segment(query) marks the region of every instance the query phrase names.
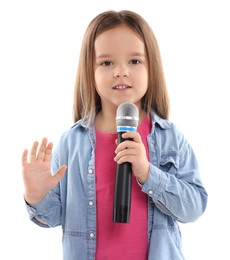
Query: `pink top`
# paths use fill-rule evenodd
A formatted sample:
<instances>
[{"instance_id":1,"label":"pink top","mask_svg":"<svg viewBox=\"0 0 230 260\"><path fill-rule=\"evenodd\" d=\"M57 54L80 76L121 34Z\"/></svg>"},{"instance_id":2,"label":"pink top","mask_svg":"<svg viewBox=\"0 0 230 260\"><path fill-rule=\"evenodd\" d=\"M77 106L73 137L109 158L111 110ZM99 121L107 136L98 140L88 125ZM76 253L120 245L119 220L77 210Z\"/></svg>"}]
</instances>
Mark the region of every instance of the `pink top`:
<instances>
[{"instance_id":1,"label":"pink top","mask_svg":"<svg viewBox=\"0 0 230 260\"><path fill-rule=\"evenodd\" d=\"M114 152L116 147L115 140L117 138L117 134L105 133L97 131L96 134L96 149L95 153L96 171L97 221L97 234L96 257L97 260L113 260L117 259L134 260L142 260L147 259L148 255L148 210L147 195L141 191L141 189L134 176L132 180L132 191L131 204L130 223L113 223L113 202L115 182L116 172L116 162L114 162L115 153ZM137 131L140 133L148 155L147 137L151 129L151 121L149 116L147 116L138 127Z\"/></svg>"}]
</instances>

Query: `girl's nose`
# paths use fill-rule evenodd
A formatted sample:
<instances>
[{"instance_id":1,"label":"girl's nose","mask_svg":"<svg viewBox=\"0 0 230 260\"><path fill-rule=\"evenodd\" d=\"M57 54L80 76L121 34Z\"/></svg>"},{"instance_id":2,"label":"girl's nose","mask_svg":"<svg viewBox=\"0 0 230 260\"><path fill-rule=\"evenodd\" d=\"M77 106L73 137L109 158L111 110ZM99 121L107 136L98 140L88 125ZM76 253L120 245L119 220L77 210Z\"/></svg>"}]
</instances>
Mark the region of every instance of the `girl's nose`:
<instances>
[{"instance_id":1,"label":"girl's nose","mask_svg":"<svg viewBox=\"0 0 230 260\"><path fill-rule=\"evenodd\" d=\"M114 72L114 77L117 78L128 77L129 74L127 68L123 67L118 67L120 68L116 68Z\"/></svg>"}]
</instances>

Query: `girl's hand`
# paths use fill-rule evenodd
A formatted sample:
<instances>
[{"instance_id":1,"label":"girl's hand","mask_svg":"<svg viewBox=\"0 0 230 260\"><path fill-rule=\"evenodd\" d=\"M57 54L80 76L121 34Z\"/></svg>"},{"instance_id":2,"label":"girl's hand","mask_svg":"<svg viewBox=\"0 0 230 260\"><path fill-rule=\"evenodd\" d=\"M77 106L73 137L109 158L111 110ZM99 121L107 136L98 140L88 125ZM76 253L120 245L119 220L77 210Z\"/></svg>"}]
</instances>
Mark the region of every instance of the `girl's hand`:
<instances>
[{"instance_id":1,"label":"girl's hand","mask_svg":"<svg viewBox=\"0 0 230 260\"><path fill-rule=\"evenodd\" d=\"M128 139L126 138L130 138L133 140L127 140L120 143L117 147L115 151L116 155L114 159L118 164L121 164L125 162L130 162L132 165L132 170L133 174L138 180L141 184L144 184L147 179L149 171L149 162L147 158L145 147L138 132L127 132L122 135L123 138Z\"/></svg>"},{"instance_id":2,"label":"girl's hand","mask_svg":"<svg viewBox=\"0 0 230 260\"><path fill-rule=\"evenodd\" d=\"M50 164L52 152L53 144L51 143L47 143L47 138L43 138L38 150L38 142L36 141L33 145L29 155L29 161L28 158L28 149L24 150L22 157L22 169L24 185L24 190L25 188L24 194L25 200L30 204L35 204L42 200L45 196L61 179L63 176L68 166L64 165L56 172L54 176L51 175Z\"/></svg>"}]
</instances>

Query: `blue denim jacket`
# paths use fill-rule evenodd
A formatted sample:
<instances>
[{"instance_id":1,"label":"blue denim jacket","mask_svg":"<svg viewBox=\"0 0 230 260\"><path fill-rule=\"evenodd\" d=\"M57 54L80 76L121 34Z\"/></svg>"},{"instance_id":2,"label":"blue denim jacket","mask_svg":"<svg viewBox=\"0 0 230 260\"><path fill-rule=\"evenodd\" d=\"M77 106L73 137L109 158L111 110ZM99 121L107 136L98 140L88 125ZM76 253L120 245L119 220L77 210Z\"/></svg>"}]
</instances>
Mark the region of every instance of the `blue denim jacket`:
<instances>
[{"instance_id":1,"label":"blue denim jacket","mask_svg":"<svg viewBox=\"0 0 230 260\"><path fill-rule=\"evenodd\" d=\"M184 259L181 247L181 237L178 222L183 222L183 223L195 221L205 210L207 202L207 193L202 184L200 179L198 166L196 158L191 147L185 139L183 135L171 122L164 120L152 113L152 130L148 137L149 152L150 160L150 170L148 179L140 189L148 195L148 226L149 254L148 259L165 260L180 260ZM95 159L94 151L95 149L95 130L93 125L87 128L81 120L64 133L54 151L52 161L52 172L55 173L58 168L63 164L67 164L68 168L66 174L61 181L54 189L50 191L42 201L33 206L27 205L27 207L31 220L43 227L53 227L61 225L63 230L63 260L95 260L96 240L97 233L96 226L96 214ZM42 224L36 220L36 216L47 224Z\"/></svg>"}]
</instances>

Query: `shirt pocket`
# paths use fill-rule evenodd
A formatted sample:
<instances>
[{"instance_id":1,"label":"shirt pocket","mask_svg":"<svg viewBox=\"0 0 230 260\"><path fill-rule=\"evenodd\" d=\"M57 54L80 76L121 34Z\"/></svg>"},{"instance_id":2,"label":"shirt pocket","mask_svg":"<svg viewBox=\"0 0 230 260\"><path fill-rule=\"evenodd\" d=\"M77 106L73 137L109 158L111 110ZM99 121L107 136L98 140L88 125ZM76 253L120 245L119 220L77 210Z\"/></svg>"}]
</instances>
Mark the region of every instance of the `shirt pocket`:
<instances>
[{"instance_id":1,"label":"shirt pocket","mask_svg":"<svg viewBox=\"0 0 230 260\"><path fill-rule=\"evenodd\" d=\"M162 171L173 174L176 174L178 170L179 166L179 157L177 153L178 152L171 151L167 151L169 152L163 152L161 155L160 163L159 167Z\"/></svg>"}]
</instances>

